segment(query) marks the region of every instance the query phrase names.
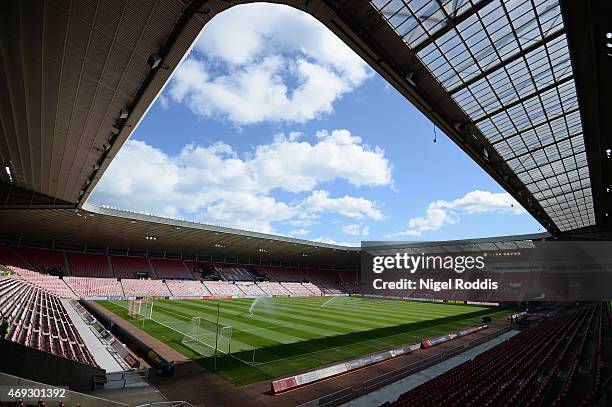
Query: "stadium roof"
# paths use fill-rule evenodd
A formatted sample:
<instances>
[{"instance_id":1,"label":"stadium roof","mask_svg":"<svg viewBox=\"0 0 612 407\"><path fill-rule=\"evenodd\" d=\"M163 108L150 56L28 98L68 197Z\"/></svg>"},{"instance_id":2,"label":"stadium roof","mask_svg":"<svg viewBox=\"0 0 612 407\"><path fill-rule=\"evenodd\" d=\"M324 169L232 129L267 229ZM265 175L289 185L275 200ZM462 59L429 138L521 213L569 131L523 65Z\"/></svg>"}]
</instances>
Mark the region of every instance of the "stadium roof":
<instances>
[{"instance_id":1,"label":"stadium roof","mask_svg":"<svg viewBox=\"0 0 612 407\"><path fill-rule=\"evenodd\" d=\"M612 162L604 152L612 146L612 107L610 103L612 62L604 33L612 31L610 3L604 0L581 2L566 0L374 0L294 0L285 2L314 15L342 39L450 137L552 233L611 238L612 196L606 189L612 187ZM11 1L4 5L0 20L0 93L10 96L0 102L0 156L4 169L0 173L2 205L6 208L24 207L57 208L81 207L117 152L130 135L208 20L234 4L227 2L164 0L144 0L137 2L56 0L44 2Z\"/></svg>"},{"instance_id":2,"label":"stadium roof","mask_svg":"<svg viewBox=\"0 0 612 407\"><path fill-rule=\"evenodd\" d=\"M294 265L314 267L358 268L360 248L352 248L285 237L178 220L85 204L83 209L40 209L36 210L10 209L0 211L0 238L11 243L81 250L85 249L104 252L142 254L190 258L197 256L202 260L214 259L221 261L252 263Z\"/></svg>"},{"instance_id":3,"label":"stadium roof","mask_svg":"<svg viewBox=\"0 0 612 407\"><path fill-rule=\"evenodd\" d=\"M604 107L585 98L576 88L598 87L596 73L610 63L603 42L605 31L596 23L598 10L605 15L603 2L570 2L554 0L524 1L463 0L427 1L373 0L373 5L402 42L410 61L404 71L406 78L417 95L422 97L434 113L446 116L440 119L455 129L449 134L552 233L574 231L598 225L609 231L609 197L604 196L606 184L601 182L606 170L600 165L605 153L604 134L582 124L586 120L597 120L598 110ZM590 61L591 73L577 72L572 68L581 59Z\"/></svg>"},{"instance_id":4,"label":"stadium roof","mask_svg":"<svg viewBox=\"0 0 612 407\"><path fill-rule=\"evenodd\" d=\"M373 3L468 117L478 130L507 163L555 224L562 231L595 225L595 216L582 126L568 44L560 8L557 1L501 3L493 1L430 3L375 0ZM450 18L462 19L452 26L448 25Z\"/></svg>"},{"instance_id":5,"label":"stadium roof","mask_svg":"<svg viewBox=\"0 0 612 407\"><path fill-rule=\"evenodd\" d=\"M367 242L363 242L362 247L370 253L375 253L379 255L393 255L399 251L411 254L429 254L477 252L499 252L524 249L529 249L535 247L534 241L548 240L551 236L549 233L539 233L537 234L491 237L445 241L419 242L379 242L375 241Z\"/></svg>"}]
</instances>

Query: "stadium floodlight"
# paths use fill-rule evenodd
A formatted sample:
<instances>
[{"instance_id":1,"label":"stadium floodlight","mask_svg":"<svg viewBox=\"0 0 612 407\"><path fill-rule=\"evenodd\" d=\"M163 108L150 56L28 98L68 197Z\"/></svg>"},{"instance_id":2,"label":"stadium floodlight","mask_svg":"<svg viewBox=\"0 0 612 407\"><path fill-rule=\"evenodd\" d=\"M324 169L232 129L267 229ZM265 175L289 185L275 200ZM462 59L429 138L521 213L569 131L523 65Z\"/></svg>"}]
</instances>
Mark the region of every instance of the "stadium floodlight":
<instances>
[{"instance_id":1,"label":"stadium floodlight","mask_svg":"<svg viewBox=\"0 0 612 407\"><path fill-rule=\"evenodd\" d=\"M160 66L162 60L160 56L156 54L152 54L148 59L147 63L149 64L151 70L155 69Z\"/></svg>"},{"instance_id":2,"label":"stadium floodlight","mask_svg":"<svg viewBox=\"0 0 612 407\"><path fill-rule=\"evenodd\" d=\"M490 158L488 150L485 148L483 148L483 157L486 161L490 161Z\"/></svg>"},{"instance_id":3,"label":"stadium floodlight","mask_svg":"<svg viewBox=\"0 0 612 407\"><path fill-rule=\"evenodd\" d=\"M606 38L608 39L612 39L612 32L607 32L606 34Z\"/></svg>"},{"instance_id":4,"label":"stadium floodlight","mask_svg":"<svg viewBox=\"0 0 612 407\"><path fill-rule=\"evenodd\" d=\"M9 179L9 182L11 183L15 182L14 181L10 167L11 166L6 165L5 167L5 171Z\"/></svg>"},{"instance_id":5,"label":"stadium floodlight","mask_svg":"<svg viewBox=\"0 0 612 407\"><path fill-rule=\"evenodd\" d=\"M111 132L114 136L115 135L119 134L120 130L118 127L114 126L111 127Z\"/></svg>"},{"instance_id":6,"label":"stadium floodlight","mask_svg":"<svg viewBox=\"0 0 612 407\"><path fill-rule=\"evenodd\" d=\"M93 165L93 170L96 171L100 168L100 167L97 163Z\"/></svg>"},{"instance_id":7,"label":"stadium floodlight","mask_svg":"<svg viewBox=\"0 0 612 407\"><path fill-rule=\"evenodd\" d=\"M416 87L417 85L417 80L414 72L408 72L405 77L405 78L411 85Z\"/></svg>"},{"instance_id":8,"label":"stadium floodlight","mask_svg":"<svg viewBox=\"0 0 612 407\"><path fill-rule=\"evenodd\" d=\"M108 151L111 147L112 146L108 143L104 143L102 147L103 147L104 151Z\"/></svg>"},{"instance_id":9,"label":"stadium floodlight","mask_svg":"<svg viewBox=\"0 0 612 407\"><path fill-rule=\"evenodd\" d=\"M606 155L608 159L612 159L612 148L607 148L606 151Z\"/></svg>"},{"instance_id":10,"label":"stadium floodlight","mask_svg":"<svg viewBox=\"0 0 612 407\"><path fill-rule=\"evenodd\" d=\"M120 112L120 116L118 116L122 119L126 119L128 117L129 113L127 109L123 108Z\"/></svg>"}]
</instances>

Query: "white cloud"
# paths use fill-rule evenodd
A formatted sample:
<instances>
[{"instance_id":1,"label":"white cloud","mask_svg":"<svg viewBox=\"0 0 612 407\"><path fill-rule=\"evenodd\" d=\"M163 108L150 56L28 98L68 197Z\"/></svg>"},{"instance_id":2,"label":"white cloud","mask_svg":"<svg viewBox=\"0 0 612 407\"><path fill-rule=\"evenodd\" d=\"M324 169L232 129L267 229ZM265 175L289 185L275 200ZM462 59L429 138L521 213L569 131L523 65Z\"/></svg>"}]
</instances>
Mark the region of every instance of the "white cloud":
<instances>
[{"instance_id":1,"label":"white cloud","mask_svg":"<svg viewBox=\"0 0 612 407\"><path fill-rule=\"evenodd\" d=\"M369 227L367 226L363 226L360 224L348 224L350 225L345 225L342 229L342 231L346 234L354 236L365 236L369 235Z\"/></svg>"},{"instance_id":2,"label":"white cloud","mask_svg":"<svg viewBox=\"0 0 612 407\"><path fill-rule=\"evenodd\" d=\"M277 135L271 144L256 146L253 153L242 158L227 144L219 142L207 146L187 145L176 155L170 155L142 141L130 140L123 147L94 191L92 201L143 212L151 212L170 217L183 217L205 222L264 232L274 232L273 222L290 223L296 230L304 230L315 222L317 217L325 213L337 214L352 218L380 220L384 216L374 202L364 198L349 196L333 197L325 190L312 190L323 182L341 178L355 185L391 185L391 168L380 149L372 149L361 144L361 140L344 130L319 133L313 143L299 139L296 132L289 136ZM278 201L270 192L277 189L293 192L311 192L304 199L288 202ZM350 172L344 163L336 163L339 159L369 168L367 172Z\"/></svg>"},{"instance_id":3,"label":"white cloud","mask_svg":"<svg viewBox=\"0 0 612 407\"><path fill-rule=\"evenodd\" d=\"M298 141L294 133L288 137L278 134L272 144L256 146L255 157L249 164L252 177L265 189L280 188L293 192L311 191L319 182L330 181L336 178L343 178L355 186L374 185L390 185L392 181L392 166L384 156L384 151L377 147L373 149L361 143L361 139L353 135L347 130L335 130L330 133L326 131L317 132L317 142L312 144L306 141Z\"/></svg>"},{"instance_id":4,"label":"white cloud","mask_svg":"<svg viewBox=\"0 0 612 407\"><path fill-rule=\"evenodd\" d=\"M376 220L382 220L384 217L381 211L377 208L375 203L369 200L362 198L358 198L346 195L339 198L330 198L329 191L319 190L314 190L312 194L305 199L301 206L308 212L312 212L316 213L327 212L336 213L348 217L358 219L370 218Z\"/></svg>"},{"instance_id":5,"label":"white cloud","mask_svg":"<svg viewBox=\"0 0 612 407\"><path fill-rule=\"evenodd\" d=\"M213 18L195 48L196 52L179 67L169 88L168 96L173 102L185 104L195 113L204 117L222 117L240 125L270 121L302 123L333 111L333 103L345 94L361 84L371 74L367 64L322 24L310 15L287 6L262 3L236 6Z\"/></svg>"},{"instance_id":6,"label":"white cloud","mask_svg":"<svg viewBox=\"0 0 612 407\"><path fill-rule=\"evenodd\" d=\"M359 247L360 245L359 243L351 242L339 242L333 239L324 237L319 237L315 239L313 239L314 241L329 244L341 246L355 247Z\"/></svg>"},{"instance_id":7,"label":"white cloud","mask_svg":"<svg viewBox=\"0 0 612 407\"><path fill-rule=\"evenodd\" d=\"M385 236L385 238L390 238L402 236L421 236L423 232L434 231L448 225L457 224L460 220L459 213L474 214L492 212L503 212L518 215L526 212L524 208L508 193L494 193L487 191L474 190L468 193L462 197L451 201L440 200L432 202L428 205L425 211L425 215L421 217L416 217L409 220L407 230Z\"/></svg>"},{"instance_id":8,"label":"white cloud","mask_svg":"<svg viewBox=\"0 0 612 407\"><path fill-rule=\"evenodd\" d=\"M287 223L292 226L294 227L303 228L307 228L311 226L316 223L313 219L307 219L293 219L288 221Z\"/></svg>"},{"instance_id":9,"label":"white cloud","mask_svg":"<svg viewBox=\"0 0 612 407\"><path fill-rule=\"evenodd\" d=\"M469 214L488 212L508 212L514 214L521 214L526 212L524 208L508 193L494 193L487 191L474 190L470 192L458 199L451 201L438 200L432 204L439 208L452 209L459 209Z\"/></svg>"},{"instance_id":10,"label":"white cloud","mask_svg":"<svg viewBox=\"0 0 612 407\"><path fill-rule=\"evenodd\" d=\"M309 232L309 230L305 229L293 229L295 230L291 230L287 233L291 236L304 236L308 234Z\"/></svg>"}]
</instances>

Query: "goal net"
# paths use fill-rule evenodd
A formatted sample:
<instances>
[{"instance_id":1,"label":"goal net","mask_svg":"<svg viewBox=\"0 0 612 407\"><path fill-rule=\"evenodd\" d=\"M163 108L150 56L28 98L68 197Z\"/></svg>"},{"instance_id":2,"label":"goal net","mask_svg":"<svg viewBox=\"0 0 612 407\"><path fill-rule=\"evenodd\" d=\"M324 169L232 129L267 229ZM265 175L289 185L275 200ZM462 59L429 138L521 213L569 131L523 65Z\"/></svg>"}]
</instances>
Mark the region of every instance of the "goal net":
<instances>
[{"instance_id":1,"label":"goal net","mask_svg":"<svg viewBox=\"0 0 612 407\"><path fill-rule=\"evenodd\" d=\"M210 320L200 317L192 317L191 321L187 328L182 341L182 344L203 356L212 356L216 354L230 354L231 350L232 326L226 326Z\"/></svg>"},{"instance_id":2,"label":"goal net","mask_svg":"<svg viewBox=\"0 0 612 407\"><path fill-rule=\"evenodd\" d=\"M139 320L152 319L153 306L153 302L148 299L141 299L139 300L130 300L128 304L128 316L131 318L137 319Z\"/></svg>"}]
</instances>

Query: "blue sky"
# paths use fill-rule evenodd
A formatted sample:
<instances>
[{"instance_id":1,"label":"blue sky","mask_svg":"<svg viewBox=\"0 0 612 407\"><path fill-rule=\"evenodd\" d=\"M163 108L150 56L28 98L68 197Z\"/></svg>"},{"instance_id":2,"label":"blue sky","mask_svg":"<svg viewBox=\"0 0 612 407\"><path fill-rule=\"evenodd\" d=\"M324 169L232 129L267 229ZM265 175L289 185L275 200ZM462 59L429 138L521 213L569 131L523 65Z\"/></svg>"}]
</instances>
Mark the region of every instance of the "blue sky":
<instances>
[{"instance_id":1,"label":"blue sky","mask_svg":"<svg viewBox=\"0 0 612 407\"><path fill-rule=\"evenodd\" d=\"M438 240L538 232L544 229L439 130L437 143L433 143L433 125L328 30L310 16L288 7L261 3L235 7L213 19L155 103L110 166L89 202L171 217L334 243L357 245L362 240Z\"/></svg>"}]
</instances>

